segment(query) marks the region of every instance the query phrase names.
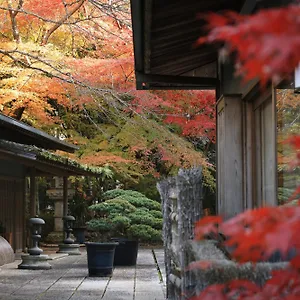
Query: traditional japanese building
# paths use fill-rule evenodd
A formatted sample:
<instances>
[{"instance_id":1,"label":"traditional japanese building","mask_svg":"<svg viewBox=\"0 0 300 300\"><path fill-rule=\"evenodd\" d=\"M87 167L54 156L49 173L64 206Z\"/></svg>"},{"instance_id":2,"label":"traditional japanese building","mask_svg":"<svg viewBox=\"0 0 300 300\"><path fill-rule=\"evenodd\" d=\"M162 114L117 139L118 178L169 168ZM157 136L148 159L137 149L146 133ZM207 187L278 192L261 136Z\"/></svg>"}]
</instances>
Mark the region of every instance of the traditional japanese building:
<instances>
[{"instance_id":1,"label":"traditional japanese building","mask_svg":"<svg viewBox=\"0 0 300 300\"><path fill-rule=\"evenodd\" d=\"M43 132L7 116L0 114L0 218L1 230L0 235L7 239L15 252L21 252L26 246L27 227L26 220L26 216L31 217L35 216L37 211L36 206L37 201L36 196L36 177L40 176L45 177L50 177L57 176L63 178L64 186L64 214L67 214L67 180L68 176L84 175L88 176L97 174L96 169L81 165L73 160L67 158L53 153L49 150L59 150L71 153L75 151L78 147L67 143ZM30 192L29 201L26 201L26 178L30 178ZM1 255L1 242L0 244L0 257Z\"/></svg>"},{"instance_id":2,"label":"traditional japanese building","mask_svg":"<svg viewBox=\"0 0 300 300\"><path fill-rule=\"evenodd\" d=\"M219 52L223 45L205 45L194 47L198 38L206 34L205 21L196 15L200 14L204 15L210 12L221 12L227 10L232 10L242 14L252 14L262 9L287 5L293 1L276 0L264 0L260 1L246 0L207 1L189 0L184 1L178 0L131 0L131 9L133 28L136 81L137 89L144 90L171 89L208 89L216 91L217 160L217 212L228 217L235 215L246 209L264 205L277 205L280 198L286 192L285 198L297 183L291 181L286 168L280 168L278 164L278 137L280 129L284 130L289 126L282 115L278 99L282 94L284 89L294 95L294 80L283 82L277 86L269 84L262 90L257 79L246 83L235 74L234 58L223 61ZM299 118L295 117L295 122L299 122Z\"/></svg>"}]
</instances>

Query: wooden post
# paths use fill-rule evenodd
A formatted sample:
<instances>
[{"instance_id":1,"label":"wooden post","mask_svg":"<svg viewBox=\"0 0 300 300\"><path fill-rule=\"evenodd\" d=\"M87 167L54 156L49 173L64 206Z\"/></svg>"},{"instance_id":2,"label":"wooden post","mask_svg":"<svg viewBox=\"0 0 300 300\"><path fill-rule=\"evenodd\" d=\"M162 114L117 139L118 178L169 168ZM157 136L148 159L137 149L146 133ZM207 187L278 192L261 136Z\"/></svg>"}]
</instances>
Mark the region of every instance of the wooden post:
<instances>
[{"instance_id":1,"label":"wooden post","mask_svg":"<svg viewBox=\"0 0 300 300\"><path fill-rule=\"evenodd\" d=\"M23 252L26 253L27 251L27 234L26 217L26 209L27 211L26 202L26 192L27 178L23 179L23 193L22 208L23 222L22 226L24 231L23 232Z\"/></svg>"},{"instance_id":2,"label":"wooden post","mask_svg":"<svg viewBox=\"0 0 300 300\"><path fill-rule=\"evenodd\" d=\"M228 218L232 217L243 211L244 207L244 201L243 196L244 192L243 179L243 133L242 102L240 94L233 94L229 95L223 95L219 100L217 104L217 188L218 213Z\"/></svg>"},{"instance_id":3,"label":"wooden post","mask_svg":"<svg viewBox=\"0 0 300 300\"><path fill-rule=\"evenodd\" d=\"M63 216L67 216L68 214L68 177L64 176L63 179Z\"/></svg>"},{"instance_id":4,"label":"wooden post","mask_svg":"<svg viewBox=\"0 0 300 300\"><path fill-rule=\"evenodd\" d=\"M30 217L34 217L36 214L36 169L34 168L32 168L30 172Z\"/></svg>"}]
</instances>

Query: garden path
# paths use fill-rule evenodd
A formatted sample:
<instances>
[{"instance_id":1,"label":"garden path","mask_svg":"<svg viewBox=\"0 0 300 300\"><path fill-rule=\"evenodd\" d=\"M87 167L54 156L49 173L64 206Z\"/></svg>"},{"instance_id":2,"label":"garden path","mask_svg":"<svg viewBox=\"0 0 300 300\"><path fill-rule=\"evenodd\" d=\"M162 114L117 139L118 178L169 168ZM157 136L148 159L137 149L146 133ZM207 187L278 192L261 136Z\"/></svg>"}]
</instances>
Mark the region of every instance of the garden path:
<instances>
[{"instance_id":1,"label":"garden path","mask_svg":"<svg viewBox=\"0 0 300 300\"><path fill-rule=\"evenodd\" d=\"M0 300L97 300L101 299L106 300L161 300L165 299L165 285L164 254L163 249L145 249L141 248L138 254L137 265L132 267L116 267L111 278L88 277L86 252L84 250L81 256L68 256L50 261L53 269L47 270L22 270L16 269L21 260L17 260L13 263L0 267Z\"/></svg>"}]
</instances>

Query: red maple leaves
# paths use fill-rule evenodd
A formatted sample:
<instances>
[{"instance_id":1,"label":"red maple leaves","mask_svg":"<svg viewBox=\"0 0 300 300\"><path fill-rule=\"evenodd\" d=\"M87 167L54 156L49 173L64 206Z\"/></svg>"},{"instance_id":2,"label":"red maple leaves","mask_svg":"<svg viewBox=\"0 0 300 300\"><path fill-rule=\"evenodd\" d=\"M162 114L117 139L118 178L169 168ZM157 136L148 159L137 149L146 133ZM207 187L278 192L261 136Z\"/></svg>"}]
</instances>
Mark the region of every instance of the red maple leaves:
<instances>
[{"instance_id":1,"label":"red maple leaves","mask_svg":"<svg viewBox=\"0 0 300 300\"><path fill-rule=\"evenodd\" d=\"M220 216L211 216L205 217L196 223L195 228L195 239L200 240L208 237L217 237L218 233L222 233L226 238L222 243L234 259L241 263L252 261L253 262L267 261L275 254L279 254L283 260L290 260L288 268L284 270L276 271L272 271L272 278L267 281L265 285L261 288L249 281L241 280L234 280L225 284L218 284L212 285L207 288L198 296L193 297L191 300L197 300L248 299L266 300L269 299L300 299L300 242L299 238L300 224L300 205L296 206L265 207L253 210L249 210L240 214L235 217L224 222ZM297 157L296 166L300 166L300 136L294 136L286 141L292 145L296 152ZM201 261L192 263L188 270L196 268L205 269L212 267L213 261ZM298 187L295 194L300 194L300 187Z\"/></svg>"},{"instance_id":2,"label":"red maple leaves","mask_svg":"<svg viewBox=\"0 0 300 300\"><path fill-rule=\"evenodd\" d=\"M199 38L197 44L220 42L225 42L227 51L232 52L236 52L238 57L237 68L239 73L245 75L246 80L257 78L261 79L262 85L272 78L276 83L281 79L291 75L291 71L295 69L298 65L300 60L300 21L299 17L300 13L300 6L296 4L282 8L270 9L260 11L256 14L249 16L242 16L234 12L228 12L222 15L214 14L201 17L207 20L210 31L206 37Z\"/></svg>"},{"instance_id":3,"label":"red maple leaves","mask_svg":"<svg viewBox=\"0 0 300 300\"><path fill-rule=\"evenodd\" d=\"M300 228L300 206L295 207L267 207L245 212L221 224L221 217L205 217L196 224L196 239L201 239L210 234L215 234L219 231L226 236L226 240L223 245L228 249L232 249L231 256L239 262L257 262L267 260L275 253L279 252L282 258L288 258L292 249L295 256L290 262L290 268L283 270L272 272L272 278L261 288L249 281L245 280L234 280L224 284L220 284L212 285L207 288L199 295L190 300L232 299L299 299L300 295L300 278L298 270L300 269L300 258L299 254L300 246L300 242L298 235ZM208 261L194 262L189 269L199 268L206 269L212 267L214 262Z\"/></svg>"},{"instance_id":4,"label":"red maple leaves","mask_svg":"<svg viewBox=\"0 0 300 300\"><path fill-rule=\"evenodd\" d=\"M174 124L180 127L182 135L194 138L204 137L213 142L215 141L215 91L181 91L171 90L169 91L159 91L143 93L139 91L135 94L136 98L132 104L137 106L133 108L137 110L140 106L140 110L148 111L163 117L163 121L168 124Z\"/></svg>"},{"instance_id":5,"label":"red maple leaves","mask_svg":"<svg viewBox=\"0 0 300 300\"><path fill-rule=\"evenodd\" d=\"M225 246L233 249L231 253L232 257L241 262L249 262L247 261L257 262L266 260L278 250L284 258L289 254L289 250L294 249L300 249L300 242L297 237L300 229L300 206L296 207L266 207L253 210L249 210L221 224L221 217L217 216L205 217L196 224L195 235L196 239L202 239L209 235L216 235L219 231L226 236Z\"/></svg>"}]
</instances>

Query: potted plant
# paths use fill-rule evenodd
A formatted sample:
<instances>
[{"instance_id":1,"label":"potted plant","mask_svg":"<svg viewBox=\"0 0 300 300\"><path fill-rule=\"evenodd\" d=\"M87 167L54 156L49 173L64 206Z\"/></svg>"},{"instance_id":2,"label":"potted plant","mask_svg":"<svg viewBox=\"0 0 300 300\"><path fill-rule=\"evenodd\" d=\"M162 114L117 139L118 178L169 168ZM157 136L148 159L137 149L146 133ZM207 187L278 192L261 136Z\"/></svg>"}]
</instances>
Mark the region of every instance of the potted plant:
<instances>
[{"instance_id":1,"label":"potted plant","mask_svg":"<svg viewBox=\"0 0 300 300\"><path fill-rule=\"evenodd\" d=\"M119 243L115 251L114 265L135 265L138 251L138 241L151 242L161 240L162 217L160 211L152 211L148 208L146 206L150 207L152 203L156 209L160 208L160 204L150 199L139 193L132 191L128 191L120 190L125 192L121 194L110 191L103 193L107 200L101 203L90 206L89 209L95 213L95 217L88 223L90 229L96 230L107 240L112 240ZM129 192L138 193L133 195L127 193ZM118 196L112 199L108 199L109 197L113 197Z\"/></svg>"},{"instance_id":2,"label":"potted plant","mask_svg":"<svg viewBox=\"0 0 300 300\"><path fill-rule=\"evenodd\" d=\"M95 178L91 178L85 177L81 179L77 177L74 183L75 189L75 193L73 197L69 202L69 206L70 214L75 217L76 221L73 228L73 232L75 236L78 243L85 243L86 225L87 222L90 218L90 213L88 209L89 205L91 205L95 199L97 199L102 196L103 191L106 191L109 186L114 186L114 176L113 172L110 168L108 164L103 167L98 168L101 176Z\"/></svg>"},{"instance_id":3,"label":"potted plant","mask_svg":"<svg viewBox=\"0 0 300 300\"><path fill-rule=\"evenodd\" d=\"M113 266L115 249L118 244L117 242L112 241L108 238L111 228L110 224L104 222L100 219L96 218L91 220L87 223L89 231L92 231L91 240L93 241L85 242L87 252L88 264L89 276L110 276L113 272Z\"/></svg>"},{"instance_id":4,"label":"potted plant","mask_svg":"<svg viewBox=\"0 0 300 300\"><path fill-rule=\"evenodd\" d=\"M93 277L94 276L100 277L111 276L113 272L113 268L114 256L115 249L118 244L117 242L85 242L86 248L87 249L88 267L89 276Z\"/></svg>"}]
</instances>

